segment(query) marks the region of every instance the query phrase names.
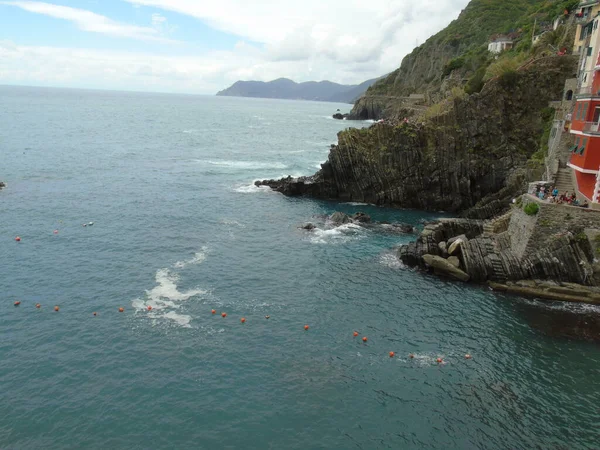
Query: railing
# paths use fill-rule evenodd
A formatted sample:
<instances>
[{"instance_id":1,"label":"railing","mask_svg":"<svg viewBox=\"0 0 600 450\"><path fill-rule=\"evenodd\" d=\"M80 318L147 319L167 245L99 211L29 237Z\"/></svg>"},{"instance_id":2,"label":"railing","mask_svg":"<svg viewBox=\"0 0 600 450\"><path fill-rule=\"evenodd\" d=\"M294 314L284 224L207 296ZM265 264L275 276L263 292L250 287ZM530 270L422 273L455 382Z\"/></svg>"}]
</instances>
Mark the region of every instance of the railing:
<instances>
[{"instance_id":1,"label":"railing","mask_svg":"<svg viewBox=\"0 0 600 450\"><path fill-rule=\"evenodd\" d=\"M585 132L593 134L600 134L600 122L585 122L584 126L582 131Z\"/></svg>"}]
</instances>

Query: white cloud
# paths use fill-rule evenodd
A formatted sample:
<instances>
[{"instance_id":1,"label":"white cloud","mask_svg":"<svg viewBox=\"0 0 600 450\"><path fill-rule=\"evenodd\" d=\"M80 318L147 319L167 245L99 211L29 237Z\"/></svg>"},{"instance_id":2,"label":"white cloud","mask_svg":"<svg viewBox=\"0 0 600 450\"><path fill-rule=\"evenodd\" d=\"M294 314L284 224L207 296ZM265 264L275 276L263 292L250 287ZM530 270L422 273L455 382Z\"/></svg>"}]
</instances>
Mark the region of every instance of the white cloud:
<instances>
[{"instance_id":1,"label":"white cloud","mask_svg":"<svg viewBox=\"0 0 600 450\"><path fill-rule=\"evenodd\" d=\"M111 34L118 32L106 24L117 25L120 33L126 33L129 37L163 39L175 27L157 9L190 15L219 30L239 36L237 44L229 51L200 51L191 44L176 48L180 54L187 52L185 56L158 56L150 46L147 53L139 53L21 45L0 41L0 83L38 84L177 92L214 93L240 79L270 80L284 76L299 81L328 79L340 83L353 84L382 75L396 69L405 55L455 18L469 0L407 0L253 0L220 0L213 2L206 0L123 0L138 8L137 15L147 13L150 27L135 27L117 23L105 17L86 11L38 2L12 1L7 3L29 10L73 21L82 29Z\"/></svg>"},{"instance_id":2,"label":"white cloud","mask_svg":"<svg viewBox=\"0 0 600 450\"><path fill-rule=\"evenodd\" d=\"M192 16L219 30L239 36L244 39L265 44L267 51L266 59L277 61L307 61L324 58L339 64L371 62L381 74L395 69L403 57L413 49L416 41L422 42L449 23L469 1L467 0L307 0L300 1L264 0L221 0L217 1L181 0L124 0L136 6L149 6Z\"/></svg>"},{"instance_id":3,"label":"white cloud","mask_svg":"<svg viewBox=\"0 0 600 450\"><path fill-rule=\"evenodd\" d=\"M131 38L141 40L160 42L172 42L160 35L160 31L152 27L143 27L116 22L104 16L86 10L36 1L0 1L0 5L5 5L17 7L27 11L69 21L75 23L81 30L109 35L113 36Z\"/></svg>"}]
</instances>

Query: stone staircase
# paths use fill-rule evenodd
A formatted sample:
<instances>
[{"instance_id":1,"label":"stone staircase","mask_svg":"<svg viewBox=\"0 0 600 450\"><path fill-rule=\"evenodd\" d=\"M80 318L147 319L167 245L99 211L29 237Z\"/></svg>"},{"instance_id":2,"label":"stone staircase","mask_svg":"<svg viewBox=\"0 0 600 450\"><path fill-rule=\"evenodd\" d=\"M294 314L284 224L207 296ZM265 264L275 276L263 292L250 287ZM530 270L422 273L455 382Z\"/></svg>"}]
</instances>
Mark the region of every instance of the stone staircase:
<instances>
[{"instance_id":1,"label":"stone staircase","mask_svg":"<svg viewBox=\"0 0 600 450\"><path fill-rule=\"evenodd\" d=\"M507 230L511 214L511 211L507 212L507 213L484 222L483 227L483 235L491 235L500 233Z\"/></svg>"},{"instance_id":2,"label":"stone staircase","mask_svg":"<svg viewBox=\"0 0 600 450\"><path fill-rule=\"evenodd\" d=\"M572 193L574 190L572 178L572 169L568 167L564 168L559 168L556 176L555 183L555 187L558 188L560 194L567 192Z\"/></svg>"}]
</instances>

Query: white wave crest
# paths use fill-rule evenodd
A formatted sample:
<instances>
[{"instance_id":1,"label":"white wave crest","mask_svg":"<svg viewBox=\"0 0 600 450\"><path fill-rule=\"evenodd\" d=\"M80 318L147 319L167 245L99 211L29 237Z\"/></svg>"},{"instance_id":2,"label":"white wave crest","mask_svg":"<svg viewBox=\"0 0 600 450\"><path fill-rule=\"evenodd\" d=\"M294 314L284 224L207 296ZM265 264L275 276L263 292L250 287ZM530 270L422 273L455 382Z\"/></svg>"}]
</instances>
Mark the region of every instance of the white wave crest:
<instances>
[{"instance_id":1,"label":"white wave crest","mask_svg":"<svg viewBox=\"0 0 600 450\"><path fill-rule=\"evenodd\" d=\"M379 256L379 260L380 264L387 267L394 269L405 269L406 267L402 261L394 254L390 253L385 253Z\"/></svg>"},{"instance_id":2,"label":"white wave crest","mask_svg":"<svg viewBox=\"0 0 600 450\"><path fill-rule=\"evenodd\" d=\"M256 186L253 181L252 183L248 185L244 185L237 187L233 189L235 192L247 194L255 194L261 192L272 192L270 188L267 186Z\"/></svg>"},{"instance_id":3,"label":"white wave crest","mask_svg":"<svg viewBox=\"0 0 600 450\"><path fill-rule=\"evenodd\" d=\"M149 318L156 319L167 319L173 321L183 327L190 328L191 316L178 313L175 311L181 307L180 302L186 301L196 296L208 294L206 291L199 289L194 289L184 292L179 291L177 284L179 278L176 273L172 273L169 269L164 268L157 270L155 277L157 285L152 289L146 291L145 298L139 298L132 301L132 307L137 311L141 312L146 311ZM148 311L148 306L152 307L152 311Z\"/></svg>"},{"instance_id":4,"label":"white wave crest","mask_svg":"<svg viewBox=\"0 0 600 450\"><path fill-rule=\"evenodd\" d=\"M198 160L198 162L206 163L214 166L223 167L228 167L236 169L254 170L275 169L285 169L289 166L281 162L263 162L241 161L226 160L222 161L204 160Z\"/></svg>"},{"instance_id":5,"label":"white wave crest","mask_svg":"<svg viewBox=\"0 0 600 450\"><path fill-rule=\"evenodd\" d=\"M206 247L202 247L201 251L195 253L193 257L189 260L179 261L174 264L174 267L179 268L184 268L189 265L193 265L202 263L206 259L208 248Z\"/></svg>"},{"instance_id":6,"label":"white wave crest","mask_svg":"<svg viewBox=\"0 0 600 450\"><path fill-rule=\"evenodd\" d=\"M350 240L360 238L364 229L358 225L350 223L348 224L344 224L331 229L324 229L316 228L310 232L311 234L310 241L314 244L319 244L340 243L347 242Z\"/></svg>"}]
</instances>

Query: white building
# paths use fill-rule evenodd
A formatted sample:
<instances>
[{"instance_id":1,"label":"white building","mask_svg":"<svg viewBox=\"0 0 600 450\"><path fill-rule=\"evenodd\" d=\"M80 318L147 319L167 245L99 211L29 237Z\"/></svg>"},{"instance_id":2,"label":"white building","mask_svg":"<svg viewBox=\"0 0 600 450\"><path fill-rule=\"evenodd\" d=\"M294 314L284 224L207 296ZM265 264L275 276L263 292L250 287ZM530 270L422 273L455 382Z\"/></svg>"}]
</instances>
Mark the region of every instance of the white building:
<instances>
[{"instance_id":1,"label":"white building","mask_svg":"<svg viewBox=\"0 0 600 450\"><path fill-rule=\"evenodd\" d=\"M495 54L498 54L506 50L509 50L513 48L514 42L513 40L507 37L498 37L492 41L488 45L488 51Z\"/></svg>"}]
</instances>

